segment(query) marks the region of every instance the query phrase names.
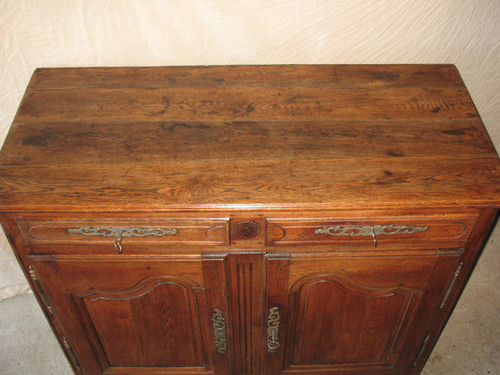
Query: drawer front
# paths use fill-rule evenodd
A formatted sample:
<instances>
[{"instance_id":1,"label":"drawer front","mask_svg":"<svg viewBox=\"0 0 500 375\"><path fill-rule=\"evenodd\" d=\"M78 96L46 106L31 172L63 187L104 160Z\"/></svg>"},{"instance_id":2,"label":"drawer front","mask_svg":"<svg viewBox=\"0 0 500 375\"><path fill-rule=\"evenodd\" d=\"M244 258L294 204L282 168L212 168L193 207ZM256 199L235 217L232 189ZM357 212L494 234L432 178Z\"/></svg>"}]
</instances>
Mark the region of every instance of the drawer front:
<instances>
[{"instance_id":1,"label":"drawer front","mask_svg":"<svg viewBox=\"0 0 500 375\"><path fill-rule=\"evenodd\" d=\"M392 243L411 242L446 242L452 244L462 244L467 241L476 220L476 217L422 218L397 217L384 219L329 219L317 218L305 219L301 218L267 219L267 244L271 246L277 245L330 244L354 244L375 246Z\"/></svg>"},{"instance_id":2,"label":"drawer front","mask_svg":"<svg viewBox=\"0 0 500 375\"><path fill-rule=\"evenodd\" d=\"M121 246L132 245L146 245L150 246L159 245L206 245L213 246L229 244L229 219L174 219L172 220L100 220L96 221L84 220L54 221L19 220L18 225L26 242L32 246L55 245L114 245L118 241Z\"/></svg>"}]
</instances>

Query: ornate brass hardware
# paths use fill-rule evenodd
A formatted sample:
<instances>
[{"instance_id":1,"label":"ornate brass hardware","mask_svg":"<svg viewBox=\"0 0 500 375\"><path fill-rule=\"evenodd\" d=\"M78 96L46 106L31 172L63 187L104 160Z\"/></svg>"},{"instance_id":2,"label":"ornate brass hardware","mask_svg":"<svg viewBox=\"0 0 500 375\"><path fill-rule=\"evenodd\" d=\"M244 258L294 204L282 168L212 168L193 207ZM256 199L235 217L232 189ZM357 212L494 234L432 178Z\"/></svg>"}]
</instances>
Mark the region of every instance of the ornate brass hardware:
<instances>
[{"instance_id":1,"label":"ornate brass hardware","mask_svg":"<svg viewBox=\"0 0 500 375\"><path fill-rule=\"evenodd\" d=\"M228 346L226 334L226 322L222 311L218 309L214 309L212 317L213 327L214 325L215 345L218 353L225 354L227 351Z\"/></svg>"},{"instance_id":2,"label":"ornate brass hardware","mask_svg":"<svg viewBox=\"0 0 500 375\"><path fill-rule=\"evenodd\" d=\"M50 314L54 314L54 311L49 301L47 296L44 291L32 266L29 266L29 272L35 286L38 291L38 293L43 302L47 309Z\"/></svg>"},{"instance_id":3,"label":"ornate brass hardware","mask_svg":"<svg viewBox=\"0 0 500 375\"><path fill-rule=\"evenodd\" d=\"M80 234L88 236L117 237L115 238L130 237L143 237L150 236L159 237L167 235L174 235L178 233L178 229L150 228L141 228L133 227L135 228L125 227L82 227L80 228L71 228L67 230L67 234Z\"/></svg>"},{"instance_id":4,"label":"ornate brass hardware","mask_svg":"<svg viewBox=\"0 0 500 375\"><path fill-rule=\"evenodd\" d=\"M279 307L273 307L269 309L269 312L267 326L267 347L268 347L267 351L270 353L274 353L280 348L279 337L279 332L280 318Z\"/></svg>"},{"instance_id":5,"label":"ornate brass hardware","mask_svg":"<svg viewBox=\"0 0 500 375\"><path fill-rule=\"evenodd\" d=\"M427 231L430 227L426 226L420 227L410 225L398 226L391 224L386 225L362 226L357 225L349 226L337 225L339 226L328 226L316 229L314 233L316 235L321 234L333 236L348 236L352 237L361 236L371 236L373 239L375 248L377 245L377 236L382 235L404 235Z\"/></svg>"},{"instance_id":6,"label":"ornate brass hardware","mask_svg":"<svg viewBox=\"0 0 500 375\"><path fill-rule=\"evenodd\" d=\"M446 304L452 293L460 275L463 267L463 263L461 262L457 268L453 278L447 291L443 299L440 309L443 309L446 305Z\"/></svg>"},{"instance_id":7,"label":"ornate brass hardware","mask_svg":"<svg viewBox=\"0 0 500 375\"><path fill-rule=\"evenodd\" d=\"M82 370L75 354L73 350L66 337L64 337L63 340L63 344L66 349L68 354L75 366L79 371L83 371Z\"/></svg>"},{"instance_id":8,"label":"ornate brass hardware","mask_svg":"<svg viewBox=\"0 0 500 375\"><path fill-rule=\"evenodd\" d=\"M114 246L118 254L122 254L123 248L121 242L123 237L144 237L148 236L159 237L167 235L174 235L178 233L177 229L152 228L122 227L83 227L79 228L71 228L67 230L67 234L80 234L88 236L117 237Z\"/></svg>"}]
</instances>

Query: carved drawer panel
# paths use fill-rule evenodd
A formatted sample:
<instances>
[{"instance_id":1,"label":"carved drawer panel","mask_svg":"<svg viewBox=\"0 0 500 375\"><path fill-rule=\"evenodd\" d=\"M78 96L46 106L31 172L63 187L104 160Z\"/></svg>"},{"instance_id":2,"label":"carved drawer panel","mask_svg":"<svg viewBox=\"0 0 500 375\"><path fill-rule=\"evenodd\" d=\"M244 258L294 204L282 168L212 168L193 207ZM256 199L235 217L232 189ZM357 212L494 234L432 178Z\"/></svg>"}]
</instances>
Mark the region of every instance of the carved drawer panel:
<instances>
[{"instance_id":1,"label":"carved drawer panel","mask_svg":"<svg viewBox=\"0 0 500 375\"><path fill-rule=\"evenodd\" d=\"M160 245L208 245L213 246L229 244L229 232L228 227L229 221L225 219L174 219L170 220L103 220L95 221L85 220L55 221L19 220L18 225L25 240L37 252L44 252L45 245L90 245L101 246L105 250L112 250L121 253L126 246L136 247Z\"/></svg>"},{"instance_id":2,"label":"carved drawer panel","mask_svg":"<svg viewBox=\"0 0 500 375\"><path fill-rule=\"evenodd\" d=\"M341 244L348 244L371 245L375 247L386 244L405 242L445 242L452 245L463 245L468 239L475 222L476 217L458 217L430 218L420 217L402 217L382 219L331 219L313 218L307 219L299 218L267 219L267 245Z\"/></svg>"}]
</instances>

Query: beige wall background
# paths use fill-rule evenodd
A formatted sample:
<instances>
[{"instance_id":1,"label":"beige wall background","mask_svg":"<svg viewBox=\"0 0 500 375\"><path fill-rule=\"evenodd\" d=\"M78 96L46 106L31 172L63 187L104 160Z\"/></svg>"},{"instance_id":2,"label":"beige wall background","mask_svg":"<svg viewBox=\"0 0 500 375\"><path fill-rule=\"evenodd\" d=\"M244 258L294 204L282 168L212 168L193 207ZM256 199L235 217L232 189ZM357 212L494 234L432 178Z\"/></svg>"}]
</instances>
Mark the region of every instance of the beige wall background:
<instances>
[{"instance_id":1,"label":"beige wall background","mask_svg":"<svg viewBox=\"0 0 500 375\"><path fill-rule=\"evenodd\" d=\"M487 128L499 150L500 142L500 0L339 0L335 1L311 0L201 0L195 1L135 0L0 0L0 143L4 140L31 74L36 67L75 66L175 65L329 63L345 64L364 63L452 63L457 65ZM2 232L0 242L0 300L29 290Z\"/></svg>"}]
</instances>

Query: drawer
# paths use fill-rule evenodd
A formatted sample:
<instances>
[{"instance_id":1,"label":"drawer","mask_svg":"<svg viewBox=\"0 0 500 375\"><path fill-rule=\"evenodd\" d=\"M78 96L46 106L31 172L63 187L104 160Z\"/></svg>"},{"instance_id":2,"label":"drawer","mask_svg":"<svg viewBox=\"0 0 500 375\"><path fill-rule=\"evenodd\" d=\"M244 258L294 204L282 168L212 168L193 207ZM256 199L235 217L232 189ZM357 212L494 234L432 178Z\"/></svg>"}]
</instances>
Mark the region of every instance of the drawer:
<instances>
[{"instance_id":1,"label":"drawer","mask_svg":"<svg viewBox=\"0 0 500 375\"><path fill-rule=\"evenodd\" d=\"M291 218L267 219L266 240L268 245L272 246L276 245L333 244L379 245L406 242L437 242L463 245L468 239L477 218L464 216L460 217L431 218L423 217L407 217L364 219L358 219L348 218L344 219L312 218Z\"/></svg>"},{"instance_id":2,"label":"drawer","mask_svg":"<svg viewBox=\"0 0 500 375\"><path fill-rule=\"evenodd\" d=\"M34 220L21 220L17 222L25 241L32 247L42 247L46 245L111 245L105 247L110 248L130 245L134 246L143 245L151 246L158 245L208 245L213 246L229 244L229 219L183 219L161 220L119 220L113 219L107 220L103 219L98 221L84 220L72 220L62 221L48 220L44 221Z\"/></svg>"}]
</instances>

